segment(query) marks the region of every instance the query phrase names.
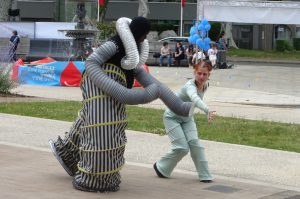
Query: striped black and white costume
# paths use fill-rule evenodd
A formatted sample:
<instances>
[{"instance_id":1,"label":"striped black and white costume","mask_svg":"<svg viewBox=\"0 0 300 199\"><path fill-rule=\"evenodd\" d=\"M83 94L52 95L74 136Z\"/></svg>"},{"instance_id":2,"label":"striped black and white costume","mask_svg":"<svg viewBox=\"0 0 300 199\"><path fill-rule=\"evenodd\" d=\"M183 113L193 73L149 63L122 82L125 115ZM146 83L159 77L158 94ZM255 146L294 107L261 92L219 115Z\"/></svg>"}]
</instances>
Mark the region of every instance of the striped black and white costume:
<instances>
[{"instance_id":1,"label":"striped black and white costume","mask_svg":"<svg viewBox=\"0 0 300 199\"><path fill-rule=\"evenodd\" d=\"M125 104L141 104L150 102L160 97L170 109L180 115L187 116L193 112L193 104L181 101L172 91L143 70L135 65L131 68L123 69L126 64L130 66L130 55L132 55L124 43L128 45L133 44L130 48L139 48L140 54L136 54L138 57L138 66L143 65L148 56L149 47L147 42L137 45L137 39L151 29L139 28L140 29L131 28L132 33L135 37L128 40L121 38L118 34L110 39L94 51L86 61L85 65L86 67L81 84L81 88L83 96L83 107L78 116L69 133L66 134L65 139L60 138L55 142L51 140L50 145L55 156L68 173L69 175L74 176L73 184L75 188L85 191L114 191L118 190L121 179L119 172L124 164L124 153L126 141L125 129L127 125L127 117ZM131 89L135 77L142 85L145 89ZM124 61L124 57L129 57L128 62ZM134 35L135 30L138 34ZM120 29L127 29L123 27Z\"/></svg>"},{"instance_id":2,"label":"striped black and white costume","mask_svg":"<svg viewBox=\"0 0 300 199\"><path fill-rule=\"evenodd\" d=\"M97 87L85 72L81 85L83 96L83 114L82 118L83 124L81 128L80 159L78 165L78 171L75 176L75 181L83 186L87 186L93 189L102 190L112 190L117 189L121 181L119 171L124 164L124 153L126 141L125 129L127 125L125 105L116 99L109 96L101 89ZM114 54L114 56L101 66L102 70L107 74L107 76L125 87L131 87L133 80L133 75L129 75L133 71L125 71L120 68L120 60L125 54L119 39L117 36L110 41L113 41L103 45L107 51L111 51L107 54ZM129 73L126 77L125 73Z\"/></svg>"}]
</instances>

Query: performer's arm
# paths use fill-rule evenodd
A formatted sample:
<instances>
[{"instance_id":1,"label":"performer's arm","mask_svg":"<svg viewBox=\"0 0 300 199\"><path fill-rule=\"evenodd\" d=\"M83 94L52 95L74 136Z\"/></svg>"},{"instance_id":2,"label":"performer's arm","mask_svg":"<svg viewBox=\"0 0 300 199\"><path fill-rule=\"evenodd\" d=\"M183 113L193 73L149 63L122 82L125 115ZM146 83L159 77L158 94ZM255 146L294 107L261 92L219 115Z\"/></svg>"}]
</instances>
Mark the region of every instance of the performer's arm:
<instances>
[{"instance_id":1,"label":"performer's arm","mask_svg":"<svg viewBox=\"0 0 300 199\"><path fill-rule=\"evenodd\" d=\"M87 74L91 80L97 87L101 89L109 95L115 98L121 102L127 104L133 104L131 105L138 104L147 103L152 101L158 98L159 94L159 90L157 85L153 84L149 84L145 89L128 89L112 79L108 77L101 67L105 62L117 52L117 47L112 41L108 41L95 50L88 58L85 63L85 66Z\"/></svg>"},{"instance_id":2,"label":"performer's arm","mask_svg":"<svg viewBox=\"0 0 300 199\"><path fill-rule=\"evenodd\" d=\"M143 87L146 87L154 83L155 84L159 86L159 91L160 95L159 97L166 105L171 110L176 114L183 116L190 116L193 114L194 110L194 104L189 102L184 102L179 98L166 86L157 80L151 75L146 72L143 68L139 67L135 69L134 68L135 76L135 77Z\"/></svg>"}]
</instances>

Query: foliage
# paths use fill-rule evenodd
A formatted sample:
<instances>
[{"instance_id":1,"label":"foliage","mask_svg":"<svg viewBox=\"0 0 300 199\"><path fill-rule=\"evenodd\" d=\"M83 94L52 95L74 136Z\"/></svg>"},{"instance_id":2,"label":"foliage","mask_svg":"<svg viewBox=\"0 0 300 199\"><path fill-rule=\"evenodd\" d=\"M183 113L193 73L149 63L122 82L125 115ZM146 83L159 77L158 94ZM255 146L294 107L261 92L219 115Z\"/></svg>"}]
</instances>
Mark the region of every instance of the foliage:
<instances>
[{"instance_id":1,"label":"foliage","mask_svg":"<svg viewBox=\"0 0 300 199\"><path fill-rule=\"evenodd\" d=\"M292 50L292 46L290 44L287 40L276 40L276 51L282 52L285 51L290 51Z\"/></svg>"},{"instance_id":2,"label":"foliage","mask_svg":"<svg viewBox=\"0 0 300 199\"><path fill-rule=\"evenodd\" d=\"M300 152L300 124L287 124L274 122L249 120L225 117L218 116L212 125L207 123L207 117L202 114L196 114L195 119L200 138L215 141L230 143L253 146L274 149L284 150L289 151ZM83 105L79 102L58 101L60 102L45 102L11 103L0 103L0 112L14 114L61 120L73 122L77 115L78 111ZM142 108L135 106L127 106L128 120L128 129L164 135L164 126L162 120L164 110L146 108Z\"/></svg>"},{"instance_id":3,"label":"foliage","mask_svg":"<svg viewBox=\"0 0 300 199\"><path fill-rule=\"evenodd\" d=\"M177 32L177 27L171 24L153 24L155 23L151 24L151 31L158 31L158 35L159 34L164 31L169 30L175 30L173 31Z\"/></svg>"},{"instance_id":4,"label":"foliage","mask_svg":"<svg viewBox=\"0 0 300 199\"><path fill-rule=\"evenodd\" d=\"M97 22L97 26L96 24L98 30L100 31L99 40L105 40L116 34L115 22L108 22L110 23L104 22Z\"/></svg>"},{"instance_id":5,"label":"foliage","mask_svg":"<svg viewBox=\"0 0 300 199\"><path fill-rule=\"evenodd\" d=\"M210 41L214 41L217 42L221 31L221 23L219 22L211 22L211 30L209 32L209 38L212 40Z\"/></svg>"},{"instance_id":6,"label":"foliage","mask_svg":"<svg viewBox=\"0 0 300 199\"><path fill-rule=\"evenodd\" d=\"M16 87L16 83L10 78L11 67L10 65L6 65L2 63L0 66L0 93L9 93L11 89L12 89Z\"/></svg>"},{"instance_id":7,"label":"foliage","mask_svg":"<svg viewBox=\"0 0 300 199\"><path fill-rule=\"evenodd\" d=\"M299 51L300 49L300 38L294 38L293 41L293 46L295 50Z\"/></svg>"}]
</instances>

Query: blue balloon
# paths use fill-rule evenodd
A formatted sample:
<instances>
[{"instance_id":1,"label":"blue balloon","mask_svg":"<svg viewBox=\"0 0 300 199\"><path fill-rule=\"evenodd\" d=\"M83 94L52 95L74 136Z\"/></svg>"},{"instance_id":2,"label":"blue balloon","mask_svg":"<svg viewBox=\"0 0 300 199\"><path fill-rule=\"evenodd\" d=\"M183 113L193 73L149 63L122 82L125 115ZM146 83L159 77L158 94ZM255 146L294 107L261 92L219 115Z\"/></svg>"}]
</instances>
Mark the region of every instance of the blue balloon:
<instances>
[{"instance_id":1,"label":"blue balloon","mask_svg":"<svg viewBox=\"0 0 300 199\"><path fill-rule=\"evenodd\" d=\"M204 26L208 24L208 21L205 19L204 18L201 22Z\"/></svg>"},{"instance_id":2,"label":"blue balloon","mask_svg":"<svg viewBox=\"0 0 300 199\"><path fill-rule=\"evenodd\" d=\"M203 24L199 24L198 26L198 30L202 31L206 29L205 28Z\"/></svg>"},{"instance_id":3,"label":"blue balloon","mask_svg":"<svg viewBox=\"0 0 300 199\"><path fill-rule=\"evenodd\" d=\"M198 34L194 34L192 37L192 44L196 44L196 41L199 39L199 35Z\"/></svg>"},{"instance_id":4,"label":"blue balloon","mask_svg":"<svg viewBox=\"0 0 300 199\"><path fill-rule=\"evenodd\" d=\"M205 44L204 49L206 51L208 51L210 47L209 44Z\"/></svg>"},{"instance_id":5,"label":"blue balloon","mask_svg":"<svg viewBox=\"0 0 300 199\"><path fill-rule=\"evenodd\" d=\"M205 30L208 31L211 29L211 25L209 23L205 25Z\"/></svg>"},{"instance_id":6,"label":"blue balloon","mask_svg":"<svg viewBox=\"0 0 300 199\"><path fill-rule=\"evenodd\" d=\"M203 39L201 39L201 38L197 40L196 43L199 47L201 49L203 49L205 45Z\"/></svg>"},{"instance_id":7,"label":"blue balloon","mask_svg":"<svg viewBox=\"0 0 300 199\"><path fill-rule=\"evenodd\" d=\"M211 39L208 37L207 36L204 40L204 42L207 46L208 43L208 46L211 42Z\"/></svg>"},{"instance_id":8,"label":"blue balloon","mask_svg":"<svg viewBox=\"0 0 300 199\"><path fill-rule=\"evenodd\" d=\"M194 26L192 26L190 30L190 35L193 35L197 33L197 28Z\"/></svg>"},{"instance_id":9,"label":"blue balloon","mask_svg":"<svg viewBox=\"0 0 300 199\"><path fill-rule=\"evenodd\" d=\"M199 47L203 42L203 41L200 37L196 42L196 43Z\"/></svg>"}]
</instances>

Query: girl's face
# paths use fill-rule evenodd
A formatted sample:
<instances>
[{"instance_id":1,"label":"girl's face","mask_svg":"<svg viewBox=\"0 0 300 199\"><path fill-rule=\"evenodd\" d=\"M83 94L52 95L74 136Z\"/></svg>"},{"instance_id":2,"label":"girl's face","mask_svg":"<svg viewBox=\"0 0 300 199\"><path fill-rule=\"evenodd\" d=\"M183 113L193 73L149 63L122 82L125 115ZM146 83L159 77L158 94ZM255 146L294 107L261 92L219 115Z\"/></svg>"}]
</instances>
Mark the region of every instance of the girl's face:
<instances>
[{"instance_id":1,"label":"girl's face","mask_svg":"<svg viewBox=\"0 0 300 199\"><path fill-rule=\"evenodd\" d=\"M207 67L199 67L197 71L195 71L195 81L196 81L198 85L204 85L204 83L208 80L210 73Z\"/></svg>"}]
</instances>

